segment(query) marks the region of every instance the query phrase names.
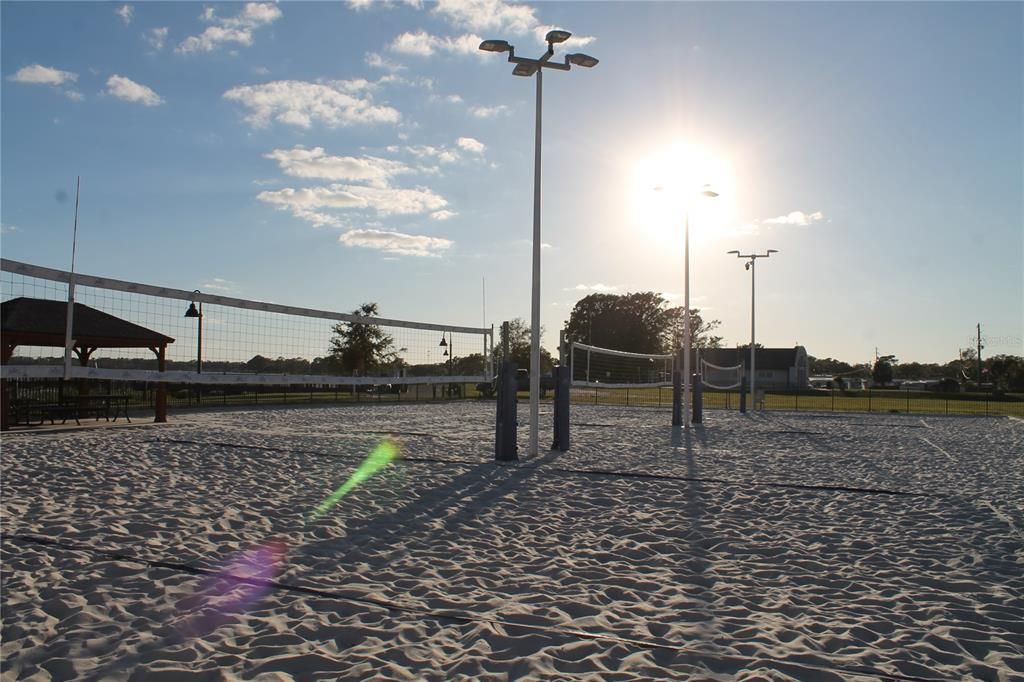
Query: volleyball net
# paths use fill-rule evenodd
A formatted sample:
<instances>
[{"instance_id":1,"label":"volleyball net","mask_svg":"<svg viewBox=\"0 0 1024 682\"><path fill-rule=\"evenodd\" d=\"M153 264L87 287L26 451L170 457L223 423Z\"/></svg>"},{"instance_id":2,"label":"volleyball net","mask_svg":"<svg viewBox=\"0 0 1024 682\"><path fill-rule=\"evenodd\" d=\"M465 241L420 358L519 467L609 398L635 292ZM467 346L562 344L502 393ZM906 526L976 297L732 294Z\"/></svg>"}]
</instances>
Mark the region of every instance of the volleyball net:
<instances>
[{"instance_id":1,"label":"volleyball net","mask_svg":"<svg viewBox=\"0 0 1024 682\"><path fill-rule=\"evenodd\" d=\"M648 388L671 387L675 356L668 354L645 354L622 351L573 342L570 346L570 359L572 374L572 383L574 387Z\"/></svg>"},{"instance_id":2,"label":"volleyball net","mask_svg":"<svg viewBox=\"0 0 1024 682\"><path fill-rule=\"evenodd\" d=\"M475 384L492 378L493 329L409 321L242 299L207 291L177 289L68 272L0 258L0 296L4 309L4 364L1 377L8 380L70 378L192 384L362 386L424 384ZM72 277L75 321L71 344L74 354L70 369L64 366L65 348L64 327ZM59 342L55 344L54 313L59 302L66 306L59 316ZM134 338L104 337L111 329Z\"/></svg>"}]
</instances>

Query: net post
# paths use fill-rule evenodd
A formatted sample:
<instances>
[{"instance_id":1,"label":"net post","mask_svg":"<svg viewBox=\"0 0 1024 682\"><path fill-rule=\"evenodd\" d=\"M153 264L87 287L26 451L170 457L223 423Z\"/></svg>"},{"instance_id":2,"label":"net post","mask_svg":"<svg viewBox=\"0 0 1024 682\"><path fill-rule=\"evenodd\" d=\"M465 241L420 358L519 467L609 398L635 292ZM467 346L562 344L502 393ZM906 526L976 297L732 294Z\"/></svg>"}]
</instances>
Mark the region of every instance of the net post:
<instances>
[{"instance_id":1,"label":"net post","mask_svg":"<svg viewBox=\"0 0 1024 682\"><path fill-rule=\"evenodd\" d=\"M496 398L495 457L495 461L517 461L517 365L509 360L509 322L504 322L501 329L502 341L502 360L500 366L500 372L497 378Z\"/></svg>"},{"instance_id":2,"label":"net post","mask_svg":"<svg viewBox=\"0 0 1024 682\"><path fill-rule=\"evenodd\" d=\"M672 412L672 426L683 426L682 407L682 379L681 362L677 361L674 366L672 375L673 387ZM680 351L680 357L682 352Z\"/></svg>"},{"instance_id":3,"label":"net post","mask_svg":"<svg viewBox=\"0 0 1024 682\"><path fill-rule=\"evenodd\" d=\"M569 449L570 439L570 422L569 418L570 404L571 371L569 367L559 366L553 370L553 375L555 388L554 403L554 440L551 449L564 452Z\"/></svg>"},{"instance_id":4,"label":"net post","mask_svg":"<svg viewBox=\"0 0 1024 682\"><path fill-rule=\"evenodd\" d=\"M703 405L702 396L702 392L703 383L701 373L694 373L693 380L694 393L693 400L693 409L692 422L696 424L702 423L702 409Z\"/></svg>"},{"instance_id":5,"label":"net post","mask_svg":"<svg viewBox=\"0 0 1024 682\"><path fill-rule=\"evenodd\" d=\"M746 413L747 380L745 376L741 380L739 403L739 409L740 413Z\"/></svg>"}]
</instances>

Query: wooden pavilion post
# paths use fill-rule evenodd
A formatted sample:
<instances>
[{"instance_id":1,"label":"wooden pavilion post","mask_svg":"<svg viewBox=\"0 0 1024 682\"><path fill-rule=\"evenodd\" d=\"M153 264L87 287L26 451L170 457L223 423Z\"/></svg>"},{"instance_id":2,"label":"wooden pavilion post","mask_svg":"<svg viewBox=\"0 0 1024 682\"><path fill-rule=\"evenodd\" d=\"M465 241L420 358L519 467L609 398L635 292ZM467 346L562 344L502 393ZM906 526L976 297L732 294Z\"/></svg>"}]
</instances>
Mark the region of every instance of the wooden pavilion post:
<instances>
[{"instance_id":1,"label":"wooden pavilion post","mask_svg":"<svg viewBox=\"0 0 1024 682\"><path fill-rule=\"evenodd\" d=\"M9 419L10 401L8 390L8 383L6 379L0 379L0 431L7 431L10 427ZM4 342L0 351L0 366L6 365L13 355L16 346L10 343Z\"/></svg>"},{"instance_id":2,"label":"wooden pavilion post","mask_svg":"<svg viewBox=\"0 0 1024 682\"><path fill-rule=\"evenodd\" d=\"M155 404L155 423L167 423L167 387L166 382L158 382ZM165 357L166 345L162 345L158 348L150 348L157 354L158 360L158 371L165 372Z\"/></svg>"}]
</instances>

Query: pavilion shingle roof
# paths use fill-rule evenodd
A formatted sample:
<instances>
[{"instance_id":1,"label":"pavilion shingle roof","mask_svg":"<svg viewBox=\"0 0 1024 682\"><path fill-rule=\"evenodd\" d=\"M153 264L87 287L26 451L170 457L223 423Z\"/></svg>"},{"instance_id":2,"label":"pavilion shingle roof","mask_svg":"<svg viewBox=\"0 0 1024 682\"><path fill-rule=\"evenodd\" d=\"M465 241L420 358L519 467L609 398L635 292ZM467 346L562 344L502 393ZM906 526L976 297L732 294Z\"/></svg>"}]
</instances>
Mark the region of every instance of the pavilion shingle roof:
<instances>
[{"instance_id":1,"label":"pavilion shingle roof","mask_svg":"<svg viewBox=\"0 0 1024 682\"><path fill-rule=\"evenodd\" d=\"M66 326L67 302L20 297L4 301L0 306L0 325L4 343L14 343L18 345L63 346ZM158 347L174 342L173 338L167 336L80 303L74 303L74 310L72 335L78 346L101 347Z\"/></svg>"}]
</instances>

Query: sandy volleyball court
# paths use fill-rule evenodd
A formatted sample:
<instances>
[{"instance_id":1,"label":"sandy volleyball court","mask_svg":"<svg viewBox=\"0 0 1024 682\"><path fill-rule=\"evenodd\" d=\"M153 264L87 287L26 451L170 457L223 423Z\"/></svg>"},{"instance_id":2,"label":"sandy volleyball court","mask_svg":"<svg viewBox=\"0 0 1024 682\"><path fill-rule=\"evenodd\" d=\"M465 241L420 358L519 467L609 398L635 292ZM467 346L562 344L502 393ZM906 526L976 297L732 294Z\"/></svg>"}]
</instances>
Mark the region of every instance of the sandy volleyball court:
<instances>
[{"instance_id":1,"label":"sandy volleyball court","mask_svg":"<svg viewBox=\"0 0 1024 682\"><path fill-rule=\"evenodd\" d=\"M163 426L4 436L2 452L2 675L4 680L449 679L1020 679L1024 674L1024 423L1018 420L868 415L737 414L714 411L689 436L669 427L666 411L576 406L571 450L502 467L493 462L493 403L258 410L184 415ZM368 480L314 521L309 515L389 433L399 445L403 458Z\"/></svg>"}]
</instances>

